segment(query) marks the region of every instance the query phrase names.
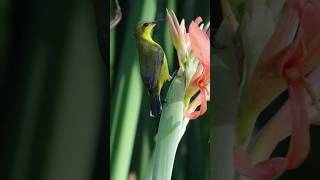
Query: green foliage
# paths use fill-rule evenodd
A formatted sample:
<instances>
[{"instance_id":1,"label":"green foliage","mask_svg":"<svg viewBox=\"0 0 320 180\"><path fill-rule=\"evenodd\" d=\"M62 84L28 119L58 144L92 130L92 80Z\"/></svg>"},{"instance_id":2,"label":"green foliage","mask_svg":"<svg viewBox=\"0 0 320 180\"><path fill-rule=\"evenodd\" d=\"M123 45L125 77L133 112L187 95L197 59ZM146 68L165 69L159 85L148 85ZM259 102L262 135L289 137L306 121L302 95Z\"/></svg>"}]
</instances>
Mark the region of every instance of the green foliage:
<instances>
[{"instance_id":1,"label":"green foliage","mask_svg":"<svg viewBox=\"0 0 320 180\"><path fill-rule=\"evenodd\" d=\"M0 10L0 67L1 74L0 82L2 107L0 111L1 117L1 164L0 177L4 180L66 180L75 179L80 180L97 179L101 178L98 165L103 159L103 146L100 151L100 140L102 132L105 132L105 118L106 70L98 42L96 12L93 2L80 0L76 3L68 0L62 1L49 0L45 1L26 0L24 1L1 1Z\"/></svg>"}]
</instances>

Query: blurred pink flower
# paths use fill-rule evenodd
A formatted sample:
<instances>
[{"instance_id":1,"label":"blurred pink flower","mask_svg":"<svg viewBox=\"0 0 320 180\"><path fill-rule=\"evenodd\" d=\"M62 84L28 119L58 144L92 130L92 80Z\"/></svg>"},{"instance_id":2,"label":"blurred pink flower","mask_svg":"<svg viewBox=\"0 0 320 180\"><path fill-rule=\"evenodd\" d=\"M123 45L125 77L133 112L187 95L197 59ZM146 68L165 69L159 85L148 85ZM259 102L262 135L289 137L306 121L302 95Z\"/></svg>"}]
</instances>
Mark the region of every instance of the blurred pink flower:
<instances>
[{"instance_id":1,"label":"blurred pink flower","mask_svg":"<svg viewBox=\"0 0 320 180\"><path fill-rule=\"evenodd\" d=\"M282 26L274 33L263 53L255 71L255 78L253 84L255 95L266 93L268 96L261 96L266 99L272 98L284 88L287 87L289 92L291 108L291 139L288 152L286 157L274 158L258 162L254 164L251 160L249 155L243 150L236 148L234 154L235 162L235 166L238 172L253 179L274 179L280 175L286 170L297 168L305 159L309 151L310 142L309 131L309 123L307 111L306 96L306 89L315 104L316 99L304 76L313 69L320 63L320 1L316 0L287 0L288 6L295 11L300 23L295 38L291 44L283 48L276 49L275 47L279 47L279 42L285 38L284 32L288 32L292 26ZM257 85L264 82L274 87L263 89Z\"/></svg>"}]
</instances>

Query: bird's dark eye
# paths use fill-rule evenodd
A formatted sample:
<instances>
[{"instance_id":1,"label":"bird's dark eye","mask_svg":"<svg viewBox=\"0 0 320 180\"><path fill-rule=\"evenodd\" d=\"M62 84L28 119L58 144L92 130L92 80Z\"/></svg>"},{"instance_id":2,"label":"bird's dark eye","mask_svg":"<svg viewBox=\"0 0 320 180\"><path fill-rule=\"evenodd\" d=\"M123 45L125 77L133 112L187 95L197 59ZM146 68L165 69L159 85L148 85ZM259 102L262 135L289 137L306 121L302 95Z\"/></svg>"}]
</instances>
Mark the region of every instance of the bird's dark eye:
<instances>
[{"instance_id":1,"label":"bird's dark eye","mask_svg":"<svg viewBox=\"0 0 320 180\"><path fill-rule=\"evenodd\" d=\"M148 23L144 23L143 26L145 28L150 24Z\"/></svg>"}]
</instances>

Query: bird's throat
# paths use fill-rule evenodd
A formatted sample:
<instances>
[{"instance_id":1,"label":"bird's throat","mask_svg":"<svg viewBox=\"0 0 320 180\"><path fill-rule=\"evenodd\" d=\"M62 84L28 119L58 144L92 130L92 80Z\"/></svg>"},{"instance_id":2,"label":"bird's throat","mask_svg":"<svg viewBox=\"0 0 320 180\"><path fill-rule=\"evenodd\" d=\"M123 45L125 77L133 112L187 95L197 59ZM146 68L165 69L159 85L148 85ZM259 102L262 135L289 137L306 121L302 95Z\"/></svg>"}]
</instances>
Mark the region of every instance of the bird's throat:
<instances>
[{"instance_id":1,"label":"bird's throat","mask_svg":"<svg viewBox=\"0 0 320 180\"><path fill-rule=\"evenodd\" d=\"M157 44L152 38L150 31L148 34L148 32L144 32L141 37L141 38L149 43L153 44Z\"/></svg>"}]
</instances>

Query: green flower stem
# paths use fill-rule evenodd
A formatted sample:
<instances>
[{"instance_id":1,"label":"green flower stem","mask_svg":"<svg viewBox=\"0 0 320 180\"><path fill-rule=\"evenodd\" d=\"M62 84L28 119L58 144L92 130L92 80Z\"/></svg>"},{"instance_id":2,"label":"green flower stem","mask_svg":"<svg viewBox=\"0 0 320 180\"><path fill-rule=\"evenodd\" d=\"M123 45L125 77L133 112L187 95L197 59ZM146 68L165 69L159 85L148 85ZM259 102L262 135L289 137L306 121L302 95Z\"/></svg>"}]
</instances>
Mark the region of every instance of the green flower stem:
<instances>
[{"instance_id":1,"label":"green flower stem","mask_svg":"<svg viewBox=\"0 0 320 180\"><path fill-rule=\"evenodd\" d=\"M184 104L183 106L184 98L184 93L180 93L185 91L185 79L179 71L177 75L172 82L168 91L167 95L163 109L158 131L158 135L154 152L154 155L153 180L170 180L172 173L174 160L178 145L182 137L185 132L189 120L183 117L183 112Z\"/></svg>"},{"instance_id":2,"label":"green flower stem","mask_svg":"<svg viewBox=\"0 0 320 180\"><path fill-rule=\"evenodd\" d=\"M141 178L143 180L152 180L153 169L154 165L154 155L155 157L154 152L149 160L149 165L147 169Z\"/></svg>"}]
</instances>

